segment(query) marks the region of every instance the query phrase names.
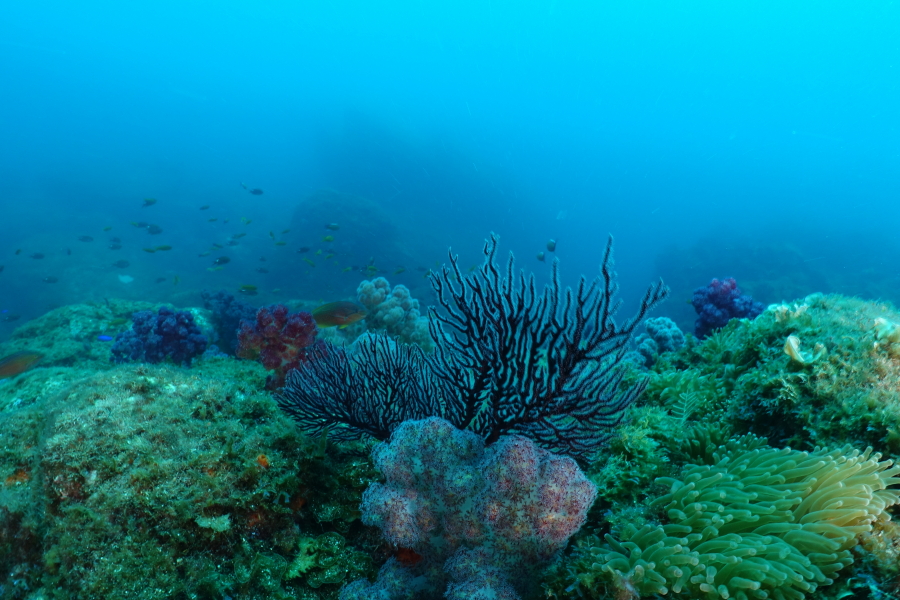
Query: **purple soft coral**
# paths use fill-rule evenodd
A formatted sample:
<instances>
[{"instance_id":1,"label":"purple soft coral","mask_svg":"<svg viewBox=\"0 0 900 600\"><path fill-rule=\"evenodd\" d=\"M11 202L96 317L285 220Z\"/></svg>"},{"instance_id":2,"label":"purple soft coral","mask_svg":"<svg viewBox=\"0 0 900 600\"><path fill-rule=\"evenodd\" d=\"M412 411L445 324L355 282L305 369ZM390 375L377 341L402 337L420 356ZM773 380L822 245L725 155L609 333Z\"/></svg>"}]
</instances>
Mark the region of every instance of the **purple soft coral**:
<instances>
[{"instance_id":1,"label":"purple soft coral","mask_svg":"<svg viewBox=\"0 0 900 600\"><path fill-rule=\"evenodd\" d=\"M202 354L207 347L207 340L195 322L192 314L185 311L176 311L167 307L161 307L156 314L151 311L141 311L134 313L132 329L118 334L111 350L111 360L117 363L141 361L151 363L158 363L167 359L184 366L190 366L192 359Z\"/></svg>"},{"instance_id":2,"label":"purple soft coral","mask_svg":"<svg viewBox=\"0 0 900 600\"><path fill-rule=\"evenodd\" d=\"M764 307L760 302L756 302L748 295L743 295L738 287L735 278L729 277L721 280L713 279L706 287L698 288L693 293L692 304L698 314L698 318L695 323L695 333L699 339L705 338L714 330L725 326L733 318L754 318L762 312Z\"/></svg>"}]
</instances>

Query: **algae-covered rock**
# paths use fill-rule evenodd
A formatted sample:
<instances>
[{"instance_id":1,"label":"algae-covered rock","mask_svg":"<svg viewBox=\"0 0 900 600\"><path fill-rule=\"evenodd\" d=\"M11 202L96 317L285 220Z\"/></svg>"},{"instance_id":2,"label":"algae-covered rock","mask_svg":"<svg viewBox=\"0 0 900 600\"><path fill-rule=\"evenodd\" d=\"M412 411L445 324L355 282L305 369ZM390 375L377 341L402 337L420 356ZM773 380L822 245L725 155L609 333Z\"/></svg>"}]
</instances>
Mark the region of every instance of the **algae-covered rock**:
<instances>
[{"instance_id":1,"label":"algae-covered rock","mask_svg":"<svg viewBox=\"0 0 900 600\"><path fill-rule=\"evenodd\" d=\"M7 342L0 344L0 358L21 351L39 352L44 355L40 363L43 366L64 366L99 369L111 368L110 351L115 335L132 327L132 313L142 310L156 310L165 304L109 299L102 303L68 305L54 309L43 315L18 327ZM189 308L199 327L205 331L211 331L209 312L203 309Z\"/></svg>"},{"instance_id":2,"label":"algae-covered rock","mask_svg":"<svg viewBox=\"0 0 900 600\"><path fill-rule=\"evenodd\" d=\"M354 520L362 492L373 476L365 452L322 447L323 441L304 438L263 389L264 371L256 363L226 359L198 362L198 369L132 364L99 371L60 367L38 368L0 386L0 592L4 598L26 597L10 590L43 590L43 597L64 598L333 598L339 587L336 578L287 580L287 570L308 530L318 535L339 526L346 541L342 556L372 549L367 530ZM318 491L338 488L344 492L328 499L328 511L337 504L345 521L326 522L315 517L325 503Z\"/></svg>"}]
</instances>

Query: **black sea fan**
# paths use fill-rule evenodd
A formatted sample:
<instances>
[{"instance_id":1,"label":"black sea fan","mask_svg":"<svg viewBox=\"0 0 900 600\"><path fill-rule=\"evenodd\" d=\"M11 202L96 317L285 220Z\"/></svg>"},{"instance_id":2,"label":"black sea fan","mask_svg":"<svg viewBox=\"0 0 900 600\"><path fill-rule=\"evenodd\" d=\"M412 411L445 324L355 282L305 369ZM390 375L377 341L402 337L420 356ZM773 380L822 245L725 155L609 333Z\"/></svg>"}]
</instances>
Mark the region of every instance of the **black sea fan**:
<instances>
[{"instance_id":1,"label":"black sea fan","mask_svg":"<svg viewBox=\"0 0 900 600\"><path fill-rule=\"evenodd\" d=\"M436 343L436 350L428 359L433 371L453 392L446 401L448 421L482 435L489 444L508 432L526 435L542 445L575 456L587 456L608 440L611 429L621 421L625 408L645 390L645 381L622 390L623 356L636 328L650 309L667 297L669 289L660 281L648 288L635 315L618 325L614 318L619 306L612 255L613 239L607 241L599 277L589 282L582 276L575 290L560 286L557 259L553 262L551 283L538 295L533 275L515 272L514 256L510 253L505 272L501 273L495 263L498 237L494 233L484 246L485 262L475 274L464 278L455 255L450 254L450 264L431 279L442 311L431 309L430 332ZM457 289L452 280L461 282Z\"/></svg>"},{"instance_id":2,"label":"black sea fan","mask_svg":"<svg viewBox=\"0 0 900 600\"><path fill-rule=\"evenodd\" d=\"M539 295L533 276L517 273L511 253L504 273L495 264L498 237L493 233L484 246L485 262L475 274L464 276L453 253L447 266L430 278L440 305L430 310L430 333L436 349L427 357L419 348L397 344L382 336L368 336L351 351L329 346L291 374L277 403L306 430L316 434L327 428L340 440L367 434L383 440L402 421L439 415L461 429L473 430L491 444L504 434L517 433L530 437L543 446L578 457L587 457L605 443L627 407L645 389L645 381L622 390L623 355L638 323L669 293L662 280L648 288L635 315L618 325L614 318L619 305L612 256L612 237L605 247L600 276L589 283L583 276L575 289L562 288L555 259L550 283Z\"/></svg>"},{"instance_id":3,"label":"black sea fan","mask_svg":"<svg viewBox=\"0 0 900 600\"><path fill-rule=\"evenodd\" d=\"M441 388L441 381L427 372L428 366L423 351L417 346L400 344L383 335L364 334L348 349L325 343L314 346L301 366L289 373L284 390L275 396L277 403L304 430L315 435L327 430L333 438L341 440L357 439L365 433L380 440L387 439L395 427L404 421L441 414L440 401L445 393Z\"/></svg>"}]
</instances>

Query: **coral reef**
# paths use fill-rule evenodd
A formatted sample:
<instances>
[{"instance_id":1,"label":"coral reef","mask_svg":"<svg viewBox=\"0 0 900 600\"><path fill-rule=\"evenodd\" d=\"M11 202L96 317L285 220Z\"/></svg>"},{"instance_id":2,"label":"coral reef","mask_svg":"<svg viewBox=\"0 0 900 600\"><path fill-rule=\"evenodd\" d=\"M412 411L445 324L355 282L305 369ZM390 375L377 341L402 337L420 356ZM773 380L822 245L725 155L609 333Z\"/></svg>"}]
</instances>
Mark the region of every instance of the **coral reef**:
<instances>
[{"instance_id":1,"label":"coral reef","mask_svg":"<svg viewBox=\"0 0 900 600\"><path fill-rule=\"evenodd\" d=\"M428 352L433 346L428 329L428 318L421 315L419 302L411 297L406 285L397 285L392 289L387 279L380 277L370 280L365 280L358 285L357 298L369 311L366 322L370 330L385 333L403 343L419 345Z\"/></svg>"},{"instance_id":2,"label":"coral reef","mask_svg":"<svg viewBox=\"0 0 900 600\"><path fill-rule=\"evenodd\" d=\"M185 311L175 311L168 307L160 307L155 315L152 311L141 311L134 313L132 328L117 335L111 351L113 363L139 362L157 363L168 360L183 366L190 366L192 359L202 354L207 346L207 339L196 324L192 313Z\"/></svg>"},{"instance_id":3,"label":"coral reef","mask_svg":"<svg viewBox=\"0 0 900 600\"><path fill-rule=\"evenodd\" d=\"M701 339L707 337L711 332L724 326L732 319L748 318L752 319L759 315L764 309L762 304L753 300L750 296L742 294L734 278L729 277L721 280L715 278L705 287L697 288L694 292L691 302L698 315L695 325L695 334Z\"/></svg>"},{"instance_id":4,"label":"coral reef","mask_svg":"<svg viewBox=\"0 0 900 600\"><path fill-rule=\"evenodd\" d=\"M296 369L306 360L307 353L316 342L317 329L311 313L303 312L290 314L284 305L276 304L259 309L253 321L242 321L238 333L238 343L237 356L244 359L260 361L266 369L273 372L267 381L267 389L274 390L283 387L287 375L291 370Z\"/></svg>"},{"instance_id":5,"label":"coral reef","mask_svg":"<svg viewBox=\"0 0 900 600\"><path fill-rule=\"evenodd\" d=\"M457 429L447 422L434 417L419 421L406 421L395 430L389 443L379 444L372 453L377 468L386 476L385 484L373 483L363 495L363 522L378 527L393 546L414 551L420 558L418 564L402 567L397 559L389 562L375 585L362 580L348 586L341 594L342 600L403 597L411 591L422 600L444 598L472 598L474 591L488 586L504 597L513 599L533 589L540 570L566 543L569 537L580 528L597 492L572 459L549 453L522 436L507 436L486 448L481 437ZM406 588L402 595L390 591Z\"/></svg>"},{"instance_id":6,"label":"coral reef","mask_svg":"<svg viewBox=\"0 0 900 600\"><path fill-rule=\"evenodd\" d=\"M370 559L380 542L359 523L358 503L363 490L376 476L360 448L336 448L302 437L262 389L265 371L256 363L231 359L198 362L190 372L165 365L125 364L107 371L89 372L68 367L37 369L18 377L19 386L0 386L0 591L4 598L46 597L75 599L254 598L334 600L341 579L375 575ZM289 567L301 554L316 561L307 570L289 575ZM319 535L338 532L346 540L340 550ZM329 564L328 552L341 557Z\"/></svg>"},{"instance_id":7,"label":"coral reef","mask_svg":"<svg viewBox=\"0 0 900 600\"><path fill-rule=\"evenodd\" d=\"M687 451L700 462L687 465L678 478L661 478L670 491L653 502L664 513L664 525L624 526L621 540L607 534L605 544L595 537L584 538L566 566L575 582L567 591L585 598L661 595L690 598L803 598L832 583L838 572L854 562L850 551L859 535L870 532L876 519L888 520L884 509L900 501L900 495L887 487L900 484L899 470L869 449L861 453L847 446L840 449L805 452L767 447L764 439L745 435L720 446L699 444L688 445Z\"/></svg>"},{"instance_id":8,"label":"coral reef","mask_svg":"<svg viewBox=\"0 0 900 600\"><path fill-rule=\"evenodd\" d=\"M33 320L22 324L13 332L9 340L0 344L0 358L21 351L36 351L45 355L40 364L45 367L56 366L88 366L101 369L111 368L110 353L111 344L97 337L104 336L113 337L130 326L133 312L155 309L155 305L148 302L137 302L109 299L102 303L70 305L56 308Z\"/></svg>"}]
</instances>

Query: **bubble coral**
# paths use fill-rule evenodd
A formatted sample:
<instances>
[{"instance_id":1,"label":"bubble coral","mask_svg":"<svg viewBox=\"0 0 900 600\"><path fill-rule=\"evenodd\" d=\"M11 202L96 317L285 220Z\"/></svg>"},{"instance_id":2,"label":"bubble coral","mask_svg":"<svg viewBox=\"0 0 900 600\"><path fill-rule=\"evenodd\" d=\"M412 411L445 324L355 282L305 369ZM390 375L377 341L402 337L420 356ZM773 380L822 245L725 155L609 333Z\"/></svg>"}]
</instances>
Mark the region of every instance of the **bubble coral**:
<instances>
[{"instance_id":1,"label":"bubble coral","mask_svg":"<svg viewBox=\"0 0 900 600\"><path fill-rule=\"evenodd\" d=\"M256 314L255 322L241 321L238 333L238 348L236 354L240 358L260 361L267 370L273 371L266 383L267 390L283 387L287 372L298 367L306 358L308 350L316 343L317 328L312 315L307 312L289 314L288 308L278 303L261 309Z\"/></svg>"},{"instance_id":2,"label":"bubble coral","mask_svg":"<svg viewBox=\"0 0 900 600\"><path fill-rule=\"evenodd\" d=\"M418 300L411 297L409 289L401 284L391 289L389 282L382 276L370 281L366 280L360 283L357 290L358 299L369 311L366 321L371 330L382 331L404 343L417 344L427 351L431 349L433 344L428 332L428 319L422 315Z\"/></svg>"}]
</instances>

